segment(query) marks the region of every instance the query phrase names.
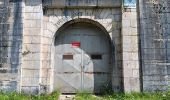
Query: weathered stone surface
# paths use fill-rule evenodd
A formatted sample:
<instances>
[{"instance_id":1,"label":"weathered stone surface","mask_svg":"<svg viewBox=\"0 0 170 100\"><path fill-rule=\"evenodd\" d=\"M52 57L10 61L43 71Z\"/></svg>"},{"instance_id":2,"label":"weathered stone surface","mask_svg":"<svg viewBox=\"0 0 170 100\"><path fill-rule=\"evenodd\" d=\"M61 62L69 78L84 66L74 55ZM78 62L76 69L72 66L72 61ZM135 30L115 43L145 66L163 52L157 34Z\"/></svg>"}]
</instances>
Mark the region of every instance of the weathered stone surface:
<instances>
[{"instance_id":1,"label":"weathered stone surface","mask_svg":"<svg viewBox=\"0 0 170 100\"><path fill-rule=\"evenodd\" d=\"M167 90L170 83L170 36L169 34L170 30L169 25L170 21L169 14L170 9L169 8L170 2L167 0L159 1L161 0L139 0L139 11L134 7L132 8L128 7L122 8L122 0L9 0L0 0L0 78L0 89L7 91L22 91L26 93L41 93L53 91L54 65L54 61L53 57L54 53L54 41L57 34L66 24L69 25L76 22L86 22L95 25L105 31L110 38L113 46L112 49L112 64L113 62L112 71L112 87L114 91L122 91L123 89L127 92L132 91L139 91L143 89L145 91L154 91L158 90L163 91Z\"/></svg>"},{"instance_id":2,"label":"weathered stone surface","mask_svg":"<svg viewBox=\"0 0 170 100\"><path fill-rule=\"evenodd\" d=\"M125 10L122 14L122 53L123 59L122 57L123 63L123 73L124 87L124 91L128 92L133 91L140 91L140 84L139 63L139 51L138 44L139 46L138 39L138 34L140 34L136 31L138 30L137 25L137 12L135 10L131 11L126 11L126 7ZM133 31L134 33L131 32Z\"/></svg>"},{"instance_id":3,"label":"weathered stone surface","mask_svg":"<svg viewBox=\"0 0 170 100\"><path fill-rule=\"evenodd\" d=\"M169 14L170 8L170 4L169 0L141 0L140 3L139 8L140 6L140 27L141 51L141 58L143 79L143 90L146 91L155 91L155 90L159 91L163 91L168 90L169 85L169 73L167 69L169 68L169 61L170 63L169 54L170 50L168 48L168 44L170 37L169 24L169 20L170 12Z\"/></svg>"},{"instance_id":4,"label":"weathered stone surface","mask_svg":"<svg viewBox=\"0 0 170 100\"><path fill-rule=\"evenodd\" d=\"M123 90L123 84L128 84L129 80L123 83L122 75L123 69L122 65L127 65L129 68L127 75L131 75L131 77L138 78L138 57L136 52L138 51L137 44L137 40L136 17L134 17L136 13L124 13L123 16L126 16L122 22L121 0L95 0L91 1L87 0L76 1L58 0L44 0L42 3L42 0L26 0L25 2L21 1L23 0L11 2L15 4L16 8L12 6L11 11L12 16L9 16L9 22L12 24L4 24L3 29L11 36L2 35L2 41L1 46L5 46L0 50L4 50L4 53L1 54L1 58L3 61L3 65L0 66L6 66L9 68L2 69L1 74L6 73L11 71L13 73L18 73L18 79L16 87L20 90L27 93L36 93L46 91L52 91L52 84L53 72L53 61L52 57L53 53L53 44L56 33L64 24L70 21L86 21L97 26L105 29L112 40L114 47L114 53L113 51L114 59L114 63L113 69L112 82L113 90L118 91ZM125 54L122 58L122 51L121 30L127 30L129 29L132 31L128 33L122 31L124 36L125 41L129 41L122 44L127 48ZM126 61L126 64L122 64L122 59ZM40 89L46 86L46 90L42 90ZM9 44L9 50L5 47ZM16 60L12 60L12 64L10 64L12 58ZM12 27L13 23L16 25ZM130 49L129 47L125 45L130 45ZM7 55L11 53L14 55ZM57 9L62 7L63 9ZM124 25L122 29L122 24ZM17 45L15 47L14 43ZM137 82L136 80L132 82ZM17 17L17 20L14 18ZM44 5L44 9L42 5ZM69 9L65 9L66 7ZM130 58L127 56L131 56Z\"/></svg>"},{"instance_id":5,"label":"weathered stone surface","mask_svg":"<svg viewBox=\"0 0 170 100\"><path fill-rule=\"evenodd\" d=\"M23 92L28 93L38 93L39 91L40 82L41 76L41 45L42 41L41 40L43 22L42 24L43 17L42 6L42 0L33 0L35 1L30 0L26 0L25 2L25 6L24 8L25 12L23 12L24 16L24 29L26 29L27 30L23 32L23 41L22 48L23 46L22 55L22 64L21 68L22 72L21 83L21 88Z\"/></svg>"},{"instance_id":6,"label":"weathered stone surface","mask_svg":"<svg viewBox=\"0 0 170 100\"><path fill-rule=\"evenodd\" d=\"M120 1L122 0L44 0L43 2L44 6L52 8L63 8L67 7L74 8L85 7L85 8L104 7L120 7L122 2Z\"/></svg>"},{"instance_id":7,"label":"weathered stone surface","mask_svg":"<svg viewBox=\"0 0 170 100\"><path fill-rule=\"evenodd\" d=\"M47 68L53 64L48 61L54 60L50 58L53 51L52 46L54 39L53 37L56 35L56 31L66 23L70 21L74 22L75 21L79 18L81 18L82 22L86 19L94 20L94 22L92 22L88 21L93 24L97 25L97 23L98 23L104 26L109 33L115 44L116 49L115 49L117 53L115 57L116 59L120 59L121 60L121 53L119 53L121 45L120 33L121 25L121 18L117 18L118 16L121 17L121 13L120 9L113 9L115 8L110 9L106 8L100 9L86 9L82 8L78 9L46 9L46 11L44 17L44 29L43 38L42 45L43 43L42 49L43 47L42 52L43 65L42 63L43 68ZM113 69L113 80L117 79L117 81L112 81L113 83L113 89L116 91L121 91L122 89L122 78L121 80L122 74L122 69L117 69L121 67L121 64L116 64L114 68ZM43 85L44 84L46 83L42 81ZM49 76L48 76L47 79L51 77ZM78 12L80 13L82 14L78 14ZM45 73L41 74L44 75L44 74Z\"/></svg>"},{"instance_id":8,"label":"weathered stone surface","mask_svg":"<svg viewBox=\"0 0 170 100\"><path fill-rule=\"evenodd\" d=\"M0 82L1 84L0 89L6 91L10 91L19 90L20 71L20 67L21 61L20 56L21 58L21 52L22 46L21 48L22 42L22 34L23 26L22 21L23 23L22 14L22 6L23 6L21 2L9 2L9 0L2 1L2 0L0 2L0 42L0 77L1 75Z\"/></svg>"}]
</instances>

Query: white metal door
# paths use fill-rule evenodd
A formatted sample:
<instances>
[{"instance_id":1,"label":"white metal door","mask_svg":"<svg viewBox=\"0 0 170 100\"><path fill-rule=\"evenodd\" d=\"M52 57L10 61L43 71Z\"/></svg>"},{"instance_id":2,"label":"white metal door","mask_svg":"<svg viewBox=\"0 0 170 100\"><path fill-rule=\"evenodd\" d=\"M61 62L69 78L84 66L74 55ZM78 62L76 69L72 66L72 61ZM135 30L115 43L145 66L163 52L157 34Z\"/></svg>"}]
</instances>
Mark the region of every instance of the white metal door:
<instances>
[{"instance_id":1,"label":"white metal door","mask_svg":"<svg viewBox=\"0 0 170 100\"><path fill-rule=\"evenodd\" d=\"M110 79L110 64L109 66L110 58L110 50L109 41L105 35L102 31L95 27L91 26L88 24L76 24L71 26L61 33L60 34L56 39L55 44L55 69L54 84L54 88L59 90L63 93L75 93L78 91L84 91L92 93L99 93L101 88L109 83ZM80 43L80 47L73 47L71 43L75 41L81 42Z\"/></svg>"},{"instance_id":2,"label":"white metal door","mask_svg":"<svg viewBox=\"0 0 170 100\"><path fill-rule=\"evenodd\" d=\"M109 43L105 35L103 34L97 33L93 35L86 35L82 41L82 49L84 50L85 48L88 50L83 53L83 87L83 91L99 93L102 92L101 89L108 85L111 79L110 70L110 54ZM86 42L87 39L90 42Z\"/></svg>"},{"instance_id":3,"label":"white metal door","mask_svg":"<svg viewBox=\"0 0 170 100\"><path fill-rule=\"evenodd\" d=\"M82 72L81 74L82 51L80 48L71 48L73 47L69 44L73 41L79 41L81 36L72 34L66 34L69 36L65 36L65 34L60 34L62 35L58 38L57 39L59 40L56 40L55 55L54 78L54 88L61 91L63 93L74 93L80 90L81 90L81 82Z\"/></svg>"}]
</instances>

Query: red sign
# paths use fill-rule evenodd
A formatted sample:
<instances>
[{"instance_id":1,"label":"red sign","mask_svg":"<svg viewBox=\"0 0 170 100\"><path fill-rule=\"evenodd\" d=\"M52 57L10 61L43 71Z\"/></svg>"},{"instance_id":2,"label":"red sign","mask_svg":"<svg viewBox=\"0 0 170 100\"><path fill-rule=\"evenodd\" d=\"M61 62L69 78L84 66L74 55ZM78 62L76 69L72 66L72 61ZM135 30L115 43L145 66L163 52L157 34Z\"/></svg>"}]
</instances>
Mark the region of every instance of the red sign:
<instances>
[{"instance_id":1,"label":"red sign","mask_svg":"<svg viewBox=\"0 0 170 100\"><path fill-rule=\"evenodd\" d=\"M75 41L73 42L72 43L72 47L75 48L79 48L80 46L80 42Z\"/></svg>"}]
</instances>

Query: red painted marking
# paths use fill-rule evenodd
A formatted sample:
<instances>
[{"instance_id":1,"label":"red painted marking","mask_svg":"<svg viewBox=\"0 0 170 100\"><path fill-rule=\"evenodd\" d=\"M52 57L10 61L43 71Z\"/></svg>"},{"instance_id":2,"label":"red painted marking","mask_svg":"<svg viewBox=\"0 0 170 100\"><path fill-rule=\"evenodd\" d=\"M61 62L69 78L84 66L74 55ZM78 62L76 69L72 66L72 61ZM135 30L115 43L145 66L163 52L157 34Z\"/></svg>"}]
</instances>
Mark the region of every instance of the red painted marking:
<instances>
[{"instance_id":1,"label":"red painted marking","mask_svg":"<svg viewBox=\"0 0 170 100\"><path fill-rule=\"evenodd\" d=\"M80 42L75 41L71 43L73 48L79 48L81 44Z\"/></svg>"}]
</instances>

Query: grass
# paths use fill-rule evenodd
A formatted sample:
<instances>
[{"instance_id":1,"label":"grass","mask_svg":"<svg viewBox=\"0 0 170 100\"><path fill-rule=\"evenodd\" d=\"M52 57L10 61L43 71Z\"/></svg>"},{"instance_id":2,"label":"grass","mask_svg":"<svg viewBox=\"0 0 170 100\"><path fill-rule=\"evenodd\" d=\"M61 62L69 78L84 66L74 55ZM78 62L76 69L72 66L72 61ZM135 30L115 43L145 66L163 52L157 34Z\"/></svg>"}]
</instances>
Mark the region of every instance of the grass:
<instances>
[{"instance_id":1,"label":"grass","mask_svg":"<svg viewBox=\"0 0 170 100\"><path fill-rule=\"evenodd\" d=\"M124 93L126 94L122 93L116 93L118 94L113 93L109 95L97 96L91 95L93 94L83 93L78 93L75 98L77 100L170 100L170 92L164 93L138 93L134 92L132 93Z\"/></svg>"},{"instance_id":2,"label":"grass","mask_svg":"<svg viewBox=\"0 0 170 100\"><path fill-rule=\"evenodd\" d=\"M59 93L58 92L54 92L50 94L46 95L48 94L34 95L27 95L20 93L13 92L11 93L5 93L1 92L0 95L0 100L57 100L58 96L59 98Z\"/></svg>"},{"instance_id":3,"label":"grass","mask_svg":"<svg viewBox=\"0 0 170 100\"><path fill-rule=\"evenodd\" d=\"M77 93L75 97L75 100L170 100L170 92L164 93L157 92L155 93L138 93L135 92L131 93L113 93L108 95L104 95L96 96L91 94L85 93ZM50 94L46 95L47 94L37 95L33 95L35 96L31 95L30 96L28 95L20 94L15 92L11 93L5 93L1 92L0 95L0 100L57 100L58 96L59 98L59 94L58 92L54 92Z\"/></svg>"}]
</instances>

